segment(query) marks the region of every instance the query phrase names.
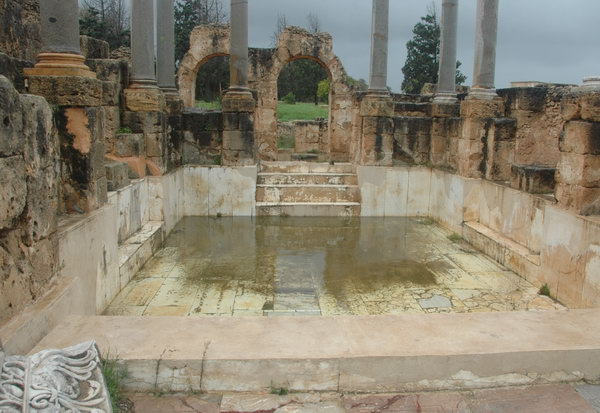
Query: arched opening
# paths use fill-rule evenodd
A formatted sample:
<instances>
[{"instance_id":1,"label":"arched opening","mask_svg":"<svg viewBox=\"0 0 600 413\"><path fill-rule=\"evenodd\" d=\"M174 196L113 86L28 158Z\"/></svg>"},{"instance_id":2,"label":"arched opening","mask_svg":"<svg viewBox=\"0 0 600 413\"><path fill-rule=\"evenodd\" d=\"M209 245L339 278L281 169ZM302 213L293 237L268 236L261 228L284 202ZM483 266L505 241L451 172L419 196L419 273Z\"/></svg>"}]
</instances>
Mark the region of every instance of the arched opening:
<instances>
[{"instance_id":1,"label":"arched opening","mask_svg":"<svg viewBox=\"0 0 600 413\"><path fill-rule=\"evenodd\" d=\"M309 57L300 57L293 59L284 66L279 75L277 85L277 138L278 156L280 160L325 160L329 151L329 141L330 95L331 75L325 65L316 59Z\"/></svg>"},{"instance_id":2,"label":"arched opening","mask_svg":"<svg viewBox=\"0 0 600 413\"><path fill-rule=\"evenodd\" d=\"M197 72L194 91L195 107L211 110L221 109L221 99L224 92L228 89L230 80L229 55L214 55L208 57L200 64Z\"/></svg>"}]
</instances>

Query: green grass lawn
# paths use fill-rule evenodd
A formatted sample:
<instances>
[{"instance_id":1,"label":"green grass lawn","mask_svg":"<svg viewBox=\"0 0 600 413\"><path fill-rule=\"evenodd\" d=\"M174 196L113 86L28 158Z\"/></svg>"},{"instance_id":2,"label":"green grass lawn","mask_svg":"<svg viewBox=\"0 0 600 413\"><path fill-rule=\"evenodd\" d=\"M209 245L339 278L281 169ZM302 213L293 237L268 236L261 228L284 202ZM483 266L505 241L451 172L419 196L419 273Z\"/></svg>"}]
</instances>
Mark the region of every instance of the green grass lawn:
<instances>
[{"instance_id":1,"label":"green grass lawn","mask_svg":"<svg viewBox=\"0 0 600 413\"><path fill-rule=\"evenodd\" d=\"M327 119L329 110L327 105L321 105L317 106L312 103L305 103L287 104L280 101L278 104L278 112L277 117L279 122L285 122L297 120L314 120L318 118L322 118Z\"/></svg>"},{"instance_id":2,"label":"green grass lawn","mask_svg":"<svg viewBox=\"0 0 600 413\"><path fill-rule=\"evenodd\" d=\"M197 99L195 107L200 108L208 110L220 110L221 108L221 103L218 101L209 102L205 101L198 101Z\"/></svg>"}]
</instances>

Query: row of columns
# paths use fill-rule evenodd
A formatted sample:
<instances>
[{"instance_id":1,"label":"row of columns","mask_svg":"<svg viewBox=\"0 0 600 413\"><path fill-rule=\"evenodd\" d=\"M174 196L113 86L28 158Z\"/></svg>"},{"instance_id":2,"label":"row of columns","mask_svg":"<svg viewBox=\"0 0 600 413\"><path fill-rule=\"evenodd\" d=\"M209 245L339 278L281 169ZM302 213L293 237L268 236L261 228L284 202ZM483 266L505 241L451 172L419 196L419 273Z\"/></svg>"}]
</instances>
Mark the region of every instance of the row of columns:
<instances>
[{"instance_id":1,"label":"row of columns","mask_svg":"<svg viewBox=\"0 0 600 413\"><path fill-rule=\"evenodd\" d=\"M473 77L473 87L470 94L471 98L493 98L497 96L495 92L495 67L499 0L478 0L476 18L475 55ZM456 74L458 19L458 0L443 0L442 7L440 57L438 79L438 86L435 99L435 103L456 103ZM372 40L369 85L369 94L375 94L387 93L387 66L388 44L389 0L373 0L372 30L371 34Z\"/></svg>"},{"instance_id":2,"label":"row of columns","mask_svg":"<svg viewBox=\"0 0 600 413\"><path fill-rule=\"evenodd\" d=\"M155 71L154 47L155 43L154 8L148 6L148 0L132 0L132 23L131 32L132 54L132 83L134 87L147 88L159 87L168 93L176 93L174 51L174 0L161 0L157 2L157 62ZM494 84L498 12L498 0L478 0L476 22L475 56L472 95L483 98L495 96ZM40 2L43 36L43 51L55 54L80 55L78 12L78 0L45 0ZM438 89L436 100L440 102L453 102L456 98L455 82L458 14L458 0L443 0L441 27L441 44ZM387 94L388 38L389 22L389 0L373 0L369 92L373 94ZM231 0L231 91L248 93L248 0ZM81 60L66 62L74 70L86 70Z\"/></svg>"}]
</instances>

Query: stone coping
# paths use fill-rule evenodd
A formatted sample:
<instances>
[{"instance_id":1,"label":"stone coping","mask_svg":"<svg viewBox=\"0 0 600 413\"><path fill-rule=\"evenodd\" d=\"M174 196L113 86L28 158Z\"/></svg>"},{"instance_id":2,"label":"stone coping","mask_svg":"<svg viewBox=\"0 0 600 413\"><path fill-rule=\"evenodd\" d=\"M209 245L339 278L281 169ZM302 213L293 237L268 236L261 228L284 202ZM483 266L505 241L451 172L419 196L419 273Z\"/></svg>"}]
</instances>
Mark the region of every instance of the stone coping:
<instances>
[{"instance_id":1,"label":"stone coping","mask_svg":"<svg viewBox=\"0 0 600 413\"><path fill-rule=\"evenodd\" d=\"M95 339L103 351L118 355L130 369L131 378L127 386L129 390L159 391L243 391L264 390L275 384L299 391L315 390L336 391L388 391L483 387L597 379L600 373L600 331L597 327L600 309L567 311L370 316L302 317L228 317L70 317L43 339L34 350L65 347L83 341Z\"/></svg>"}]
</instances>

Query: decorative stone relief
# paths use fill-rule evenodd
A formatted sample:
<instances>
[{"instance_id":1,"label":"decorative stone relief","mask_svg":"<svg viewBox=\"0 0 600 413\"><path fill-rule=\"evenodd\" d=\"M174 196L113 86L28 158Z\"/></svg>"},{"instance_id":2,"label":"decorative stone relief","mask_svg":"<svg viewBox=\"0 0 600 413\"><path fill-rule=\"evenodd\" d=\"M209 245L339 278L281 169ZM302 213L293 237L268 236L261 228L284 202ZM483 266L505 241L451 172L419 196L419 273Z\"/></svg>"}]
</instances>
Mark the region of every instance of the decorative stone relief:
<instances>
[{"instance_id":1,"label":"decorative stone relief","mask_svg":"<svg viewBox=\"0 0 600 413\"><path fill-rule=\"evenodd\" d=\"M75 412L98 413L112 412L110 400L100 368L100 362L99 351L94 341L84 343L62 350L46 350L29 357L25 356L6 356L0 367L0 412L4 413L31 412L42 412L46 413L63 412Z\"/></svg>"}]
</instances>

